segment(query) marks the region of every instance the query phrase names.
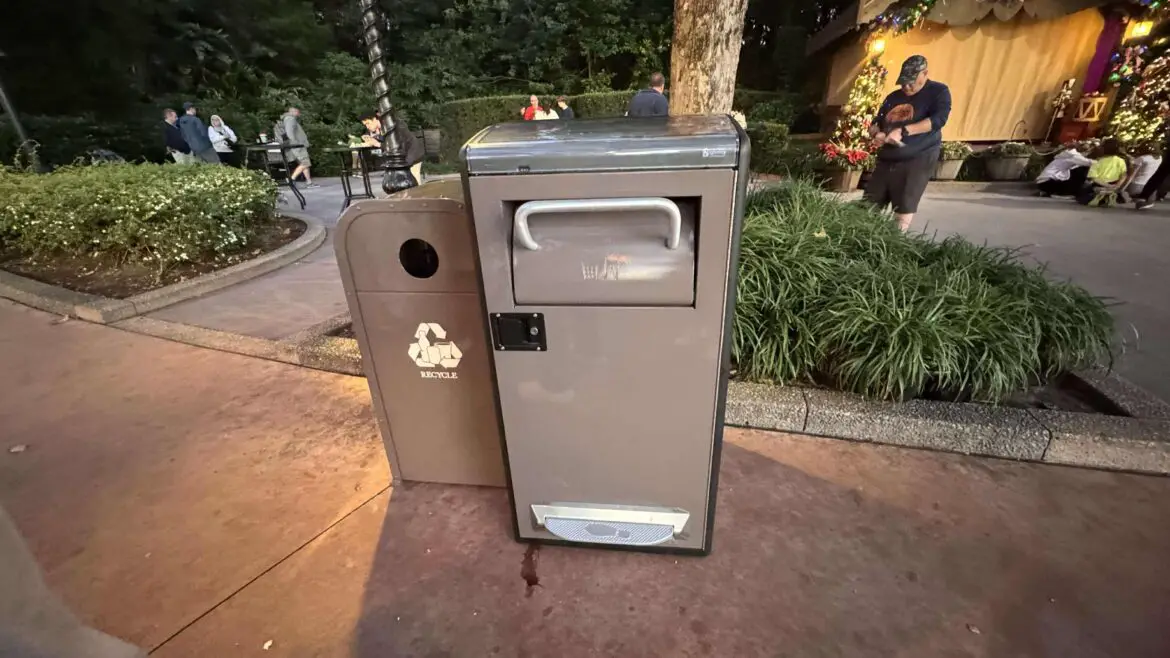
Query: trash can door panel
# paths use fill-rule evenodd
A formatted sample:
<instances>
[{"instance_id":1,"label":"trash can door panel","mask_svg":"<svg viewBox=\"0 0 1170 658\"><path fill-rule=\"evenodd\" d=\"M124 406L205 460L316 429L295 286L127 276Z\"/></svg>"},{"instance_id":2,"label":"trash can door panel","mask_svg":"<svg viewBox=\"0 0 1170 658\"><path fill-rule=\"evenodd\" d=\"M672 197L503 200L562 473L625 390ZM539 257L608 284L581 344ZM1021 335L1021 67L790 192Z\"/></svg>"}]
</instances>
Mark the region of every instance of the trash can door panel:
<instances>
[{"instance_id":1,"label":"trash can door panel","mask_svg":"<svg viewBox=\"0 0 1170 658\"><path fill-rule=\"evenodd\" d=\"M667 199L646 200L666 203L671 213L663 212L663 207L622 206L625 198L558 202L531 202L520 205L515 212L512 252L515 305L616 305L689 306L694 303L695 263L695 224L693 206L687 203L677 204ZM524 214L525 208L544 203L579 203L590 211L552 209L528 216ZM615 209L608 209L603 202L618 202Z\"/></svg>"},{"instance_id":2,"label":"trash can door panel","mask_svg":"<svg viewBox=\"0 0 1170 658\"><path fill-rule=\"evenodd\" d=\"M478 292L478 275L475 265L470 223L463 205L457 201L445 199L406 199L363 204L342 216L347 225L343 233L345 258L352 273L354 290L361 291L444 292Z\"/></svg>"},{"instance_id":3,"label":"trash can door panel","mask_svg":"<svg viewBox=\"0 0 1170 658\"><path fill-rule=\"evenodd\" d=\"M534 519L530 507L566 501L585 506L630 505L684 510L689 517L682 532L660 545L701 549L706 527L712 455L716 393L719 385L719 343L702 328L699 311L693 308L543 308L549 340L548 352L494 352L501 409L505 421L507 450L521 538L556 539L557 535Z\"/></svg>"},{"instance_id":4,"label":"trash can door panel","mask_svg":"<svg viewBox=\"0 0 1170 658\"><path fill-rule=\"evenodd\" d=\"M370 390L380 398L393 449L395 476L406 480L505 487L498 418L492 396L492 387L480 300L478 294L388 293L365 292L357 294L362 320L362 328L372 360L378 364Z\"/></svg>"}]
</instances>

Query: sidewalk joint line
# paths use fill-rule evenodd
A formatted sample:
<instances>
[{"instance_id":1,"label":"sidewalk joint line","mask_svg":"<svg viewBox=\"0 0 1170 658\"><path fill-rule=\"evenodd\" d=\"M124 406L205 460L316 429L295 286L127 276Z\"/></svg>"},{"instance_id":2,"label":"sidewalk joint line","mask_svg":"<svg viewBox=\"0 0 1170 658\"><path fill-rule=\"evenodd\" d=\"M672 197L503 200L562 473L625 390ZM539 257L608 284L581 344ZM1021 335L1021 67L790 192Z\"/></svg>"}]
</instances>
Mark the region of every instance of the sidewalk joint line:
<instances>
[{"instance_id":1,"label":"sidewalk joint line","mask_svg":"<svg viewBox=\"0 0 1170 658\"><path fill-rule=\"evenodd\" d=\"M390 489L392 485L386 485L354 508L336 520L307 540L250 579L192 620L188 622L148 651L148 655L153 654L172 640L229 601L248 587L269 573L312 543L336 526L367 505L379 496Z\"/></svg>"}]
</instances>

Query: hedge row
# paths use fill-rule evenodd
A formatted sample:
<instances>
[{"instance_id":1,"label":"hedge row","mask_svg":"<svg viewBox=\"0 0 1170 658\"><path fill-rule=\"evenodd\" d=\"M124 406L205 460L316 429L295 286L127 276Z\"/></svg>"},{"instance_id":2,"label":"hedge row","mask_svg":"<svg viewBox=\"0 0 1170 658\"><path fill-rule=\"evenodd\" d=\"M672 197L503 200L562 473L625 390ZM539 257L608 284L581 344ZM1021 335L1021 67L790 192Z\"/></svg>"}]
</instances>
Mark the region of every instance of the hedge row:
<instances>
[{"instance_id":1,"label":"hedge row","mask_svg":"<svg viewBox=\"0 0 1170 658\"><path fill-rule=\"evenodd\" d=\"M529 104L529 95L508 95L465 99L449 102L439 107L439 123L443 136L441 157L444 162L457 162L459 149L467 140L485 127L498 123L519 120L521 109ZM732 108L747 114L750 120L755 112L761 112L771 121L787 122L796 115L794 96L788 93L737 89ZM624 115L634 91L590 93L567 97L568 104L579 118L613 117ZM548 107L554 106L554 96L540 98L542 105Z\"/></svg>"},{"instance_id":2,"label":"hedge row","mask_svg":"<svg viewBox=\"0 0 1170 658\"><path fill-rule=\"evenodd\" d=\"M100 120L92 116L21 116L22 124L29 139L37 142L37 155L41 163L48 167L58 167L72 164L85 157L91 149L108 149L131 162L164 162L168 158L163 145L162 121L161 112L118 121ZM319 176L336 176L341 171L338 155L325 153L324 149L346 142L346 136L360 134L364 130L358 121L351 124L328 124L307 120L303 124L311 144L310 155L314 164L313 173ZM272 134L272 128L278 117L263 116L253 113L235 112L210 105L207 109L200 108L200 115L206 123L212 114L221 114L243 143L256 142L261 131ZM12 164L19 145L15 129L6 115L0 118L0 163Z\"/></svg>"},{"instance_id":3,"label":"hedge row","mask_svg":"<svg viewBox=\"0 0 1170 658\"><path fill-rule=\"evenodd\" d=\"M258 224L272 218L278 191L273 181L260 172L208 165L102 164L94 166L62 167L49 174L35 174L0 168L0 247L11 248L35 257L61 253L76 255L105 253L127 261L153 264L160 275L170 266L182 262L217 262L248 247Z\"/></svg>"}]
</instances>

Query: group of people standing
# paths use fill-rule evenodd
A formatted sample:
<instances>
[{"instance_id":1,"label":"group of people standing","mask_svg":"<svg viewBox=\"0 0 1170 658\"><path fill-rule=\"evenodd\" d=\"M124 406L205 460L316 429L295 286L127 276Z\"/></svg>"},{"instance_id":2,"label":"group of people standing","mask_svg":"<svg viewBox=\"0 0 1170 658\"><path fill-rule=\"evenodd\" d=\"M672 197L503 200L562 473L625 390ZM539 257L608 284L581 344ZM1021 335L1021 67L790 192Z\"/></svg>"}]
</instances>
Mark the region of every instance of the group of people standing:
<instances>
[{"instance_id":1,"label":"group of people standing","mask_svg":"<svg viewBox=\"0 0 1170 658\"><path fill-rule=\"evenodd\" d=\"M198 115L197 106L192 102L184 102L182 117L172 108L164 108L164 144L168 153L176 163L184 164L199 162L239 166L243 163L235 147L240 139L219 115L210 115L210 125L206 125ZM310 187L316 186L312 183L310 171L312 165L308 150L309 140L300 122L300 109L291 106L274 125L274 136L277 142L298 145L289 151L296 164L291 176L294 180L301 179ZM260 133L260 142L267 142L267 133Z\"/></svg>"},{"instance_id":2,"label":"group of people standing","mask_svg":"<svg viewBox=\"0 0 1170 658\"><path fill-rule=\"evenodd\" d=\"M1165 166L1161 150L1157 146L1141 145L1128 154L1116 139L1108 138L1098 144L1083 142L1069 145L1054 157L1036 179L1037 193L1043 196L1072 196L1082 205L1098 206L1133 201L1138 210L1152 207L1170 173L1170 167Z\"/></svg>"},{"instance_id":3,"label":"group of people standing","mask_svg":"<svg viewBox=\"0 0 1170 658\"><path fill-rule=\"evenodd\" d=\"M657 71L650 76L648 87L636 93L630 102L626 113L627 117L644 117L667 116L669 112L668 102L664 94L665 86L665 76ZM530 95L529 105L520 109L520 114L525 121L540 120L567 120L575 118L575 111L569 106L565 96L557 96L555 100L555 109L545 109L537 95Z\"/></svg>"},{"instance_id":4,"label":"group of people standing","mask_svg":"<svg viewBox=\"0 0 1170 658\"><path fill-rule=\"evenodd\" d=\"M238 159L231 146L239 141L234 131L217 114L210 117L210 126L204 124L197 114L195 103L187 102L183 104L184 114L180 117L174 109L168 108L164 110L164 143L169 155L178 163L200 162L238 164Z\"/></svg>"}]
</instances>

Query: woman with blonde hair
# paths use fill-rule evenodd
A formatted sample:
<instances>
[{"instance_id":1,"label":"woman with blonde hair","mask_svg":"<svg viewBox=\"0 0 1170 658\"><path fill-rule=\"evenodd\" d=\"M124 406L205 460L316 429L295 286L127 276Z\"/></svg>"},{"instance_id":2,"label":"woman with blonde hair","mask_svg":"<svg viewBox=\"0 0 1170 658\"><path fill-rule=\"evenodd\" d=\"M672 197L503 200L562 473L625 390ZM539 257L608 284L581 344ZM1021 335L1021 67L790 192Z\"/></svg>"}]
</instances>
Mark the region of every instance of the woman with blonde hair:
<instances>
[{"instance_id":1,"label":"woman with blonde hair","mask_svg":"<svg viewBox=\"0 0 1170 658\"><path fill-rule=\"evenodd\" d=\"M230 145L237 143L237 137L233 130L225 123L219 115L211 115L208 130L208 136L214 149L223 163L237 167L239 163Z\"/></svg>"}]
</instances>

